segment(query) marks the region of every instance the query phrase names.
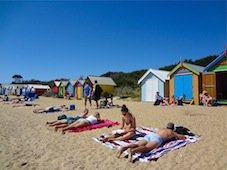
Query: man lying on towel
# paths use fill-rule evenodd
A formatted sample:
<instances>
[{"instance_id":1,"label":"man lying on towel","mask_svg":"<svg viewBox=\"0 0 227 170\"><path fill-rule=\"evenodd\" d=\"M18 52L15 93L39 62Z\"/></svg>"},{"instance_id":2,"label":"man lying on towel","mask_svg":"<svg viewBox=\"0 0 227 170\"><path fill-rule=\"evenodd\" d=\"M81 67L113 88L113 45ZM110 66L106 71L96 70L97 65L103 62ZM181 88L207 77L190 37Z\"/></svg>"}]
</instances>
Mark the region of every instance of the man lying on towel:
<instances>
[{"instance_id":1,"label":"man lying on towel","mask_svg":"<svg viewBox=\"0 0 227 170\"><path fill-rule=\"evenodd\" d=\"M65 134L65 131L72 129L83 127L96 124L100 122L101 121L100 116L100 115L97 111L93 116L93 114L89 116L86 118L81 118L76 121L68 126L63 128L62 130L62 134Z\"/></svg>"},{"instance_id":2,"label":"man lying on towel","mask_svg":"<svg viewBox=\"0 0 227 170\"><path fill-rule=\"evenodd\" d=\"M128 150L129 154L129 161L132 162L133 155L136 153L146 153L158 147L164 143L165 142L173 138L182 139L180 140L185 140L186 138L185 136L177 133L173 131L174 129L174 124L172 123L168 123L166 128L163 128L159 130L156 132L152 132L148 134L142 139L140 141L127 145L129 146L123 147L121 148L117 157L120 158L121 154L126 150Z\"/></svg>"}]
</instances>

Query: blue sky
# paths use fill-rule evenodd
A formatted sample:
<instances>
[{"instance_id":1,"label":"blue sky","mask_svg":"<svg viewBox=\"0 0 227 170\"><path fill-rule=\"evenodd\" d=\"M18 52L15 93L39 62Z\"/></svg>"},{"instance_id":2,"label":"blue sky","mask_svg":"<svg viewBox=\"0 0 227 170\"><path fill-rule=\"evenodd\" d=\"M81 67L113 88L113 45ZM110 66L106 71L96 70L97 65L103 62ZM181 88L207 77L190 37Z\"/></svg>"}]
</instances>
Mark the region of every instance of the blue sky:
<instances>
[{"instance_id":1,"label":"blue sky","mask_svg":"<svg viewBox=\"0 0 227 170\"><path fill-rule=\"evenodd\" d=\"M166 65L177 63L180 58L187 59L198 59L205 56L221 53L225 47L227 38L226 33L226 9L227 5L225 1L113 1L40 1L4 2L0 1L0 58L1 62L0 71L0 82L12 82L11 77L15 74L20 74L27 80L33 79L44 80L51 80L59 78L63 78L76 79L80 76L86 77L88 75L100 75L109 71L119 71L128 72L136 70L152 68L156 69Z\"/></svg>"}]
</instances>

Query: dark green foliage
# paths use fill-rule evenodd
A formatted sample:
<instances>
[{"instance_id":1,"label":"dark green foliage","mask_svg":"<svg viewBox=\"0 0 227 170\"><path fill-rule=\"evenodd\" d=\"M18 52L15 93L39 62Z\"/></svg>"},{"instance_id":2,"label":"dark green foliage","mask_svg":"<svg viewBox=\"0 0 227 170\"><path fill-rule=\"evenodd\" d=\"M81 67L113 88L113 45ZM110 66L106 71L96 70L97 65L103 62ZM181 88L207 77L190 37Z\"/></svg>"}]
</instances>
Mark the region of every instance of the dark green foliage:
<instances>
[{"instance_id":1,"label":"dark green foliage","mask_svg":"<svg viewBox=\"0 0 227 170\"><path fill-rule=\"evenodd\" d=\"M22 75L16 74L12 76L13 79L17 78L22 79L24 77L20 76Z\"/></svg>"},{"instance_id":2,"label":"dark green foliage","mask_svg":"<svg viewBox=\"0 0 227 170\"><path fill-rule=\"evenodd\" d=\"M140 71L135 71L127 73L121 72L108 72L100 76L109 77L110 77L114 80L118 87L123 87L127 86L133 88L134 88L138 87L137 82L142 76L146 71L147 70L138 70Z\"/></svg>"},{"instance_id":3,"label":"dark green foliage","mask_svg":"<svg viewBox=\"0 0 227 170\"><path fill-rule=\"evenodd\" d=\"M194 61L190 59L185 59L184 62L197 65L205 67L219 56L215 55L211 55L206 57L205 57ZM166 66L159 68L161 70L171 71L178 63L177 63L175 64L174 64Z\"/></svg>"}]
</instances>

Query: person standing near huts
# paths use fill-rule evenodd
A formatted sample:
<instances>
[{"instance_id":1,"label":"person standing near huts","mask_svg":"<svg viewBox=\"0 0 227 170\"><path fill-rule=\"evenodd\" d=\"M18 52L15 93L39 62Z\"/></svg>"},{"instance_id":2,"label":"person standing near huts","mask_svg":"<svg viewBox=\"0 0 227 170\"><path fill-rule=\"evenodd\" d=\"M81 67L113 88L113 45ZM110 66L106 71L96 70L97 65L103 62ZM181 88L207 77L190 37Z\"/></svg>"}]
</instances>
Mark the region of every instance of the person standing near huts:
<instances>
[{"instance_id":1,"label":"person standing near huts","mask_svg":"<svg viewBox=\"0 0 227 170\"><path fill-rule=\"evenodd\" d=\"M16 96L20 96L20 90L21 90L17 85L16 92Z\"/></svg>"},{"instance_id":2,"label":"person standing near huts","mask_svg":"<svg viewBox=\"0 0 227 170\"><path fill-rule=\"evenodd\" d=\"M85 81L84 90L84 94L85 104L84 102L85 106L86 109L87 104L87 99L89 102L91 107L92 105L91 100L92 92L92 88L87 81L86 83Z\"/></svg>"},{"instance_id":3,"label":"person standing near huts","mask_svg":"<svg viewBox=\"0 0 227 170\"><path fill-rule=\"evenodd\" d=\"M99 108L99 103L98 103L101 97L101 94L103 90L102 89L98 83L98 81L96 80L94 81L93 92L93 100L95 100L97 109Z\"/></svg>"}]
</instances>

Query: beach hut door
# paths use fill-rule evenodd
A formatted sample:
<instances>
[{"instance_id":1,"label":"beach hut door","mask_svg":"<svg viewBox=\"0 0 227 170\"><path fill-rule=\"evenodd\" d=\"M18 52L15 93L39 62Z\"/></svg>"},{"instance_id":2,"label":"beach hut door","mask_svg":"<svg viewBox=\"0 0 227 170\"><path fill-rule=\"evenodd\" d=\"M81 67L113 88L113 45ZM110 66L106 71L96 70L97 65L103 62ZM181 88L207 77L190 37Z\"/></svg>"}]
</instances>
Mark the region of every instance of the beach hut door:
<instances>
[{"instance_id":1,"label":"beach hut door","mask_svg":"<svg viewBox=\"0 0 227 170\"><path fill-rule=\"evenodd\" d=\"M203 73L202 78L202 86L203 90L207 90L208 94L212 96L214 98L216 98L216 74L213 72L209 72L207 73Z\"/></svg>"},{"instance_id":2,"label":"beach hut door","mask_svg":"<svg viewBox=\"0 0 227 170\"><path fill-rule=\"evenodd\" d=\"M193 97L193 93L192 78L192 74L184 74L186 75L182 74L184 75L175 75L174 78L174 94L176 98L178 98L182 96L183 97L187 100L191 100Z\"/></svg>"}]
</instances>

